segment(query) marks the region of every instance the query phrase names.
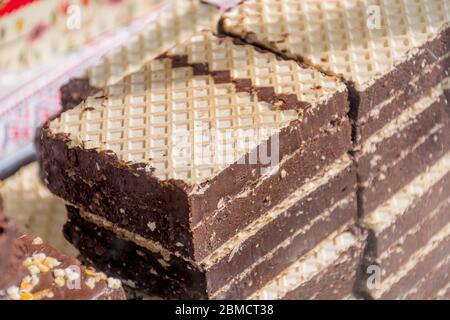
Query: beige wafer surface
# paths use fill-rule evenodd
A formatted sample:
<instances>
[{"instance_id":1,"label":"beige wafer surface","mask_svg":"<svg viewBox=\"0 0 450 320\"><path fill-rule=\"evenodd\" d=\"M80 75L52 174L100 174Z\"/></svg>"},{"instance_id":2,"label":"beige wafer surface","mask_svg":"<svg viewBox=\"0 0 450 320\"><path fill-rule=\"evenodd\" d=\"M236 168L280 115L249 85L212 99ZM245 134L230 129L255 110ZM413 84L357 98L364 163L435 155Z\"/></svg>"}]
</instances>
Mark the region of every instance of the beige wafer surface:
<instances>
[{"instance_id":1,"label":"beige wafer surface","mask_svg":"<svg viewBox=\"0 0 450 320\"><path fill-rule=\"evenodd\" d=\"M437 35L445 26L449 27L450 15L450 2L446 0L316 0L249 0L225 14L223 24L225 31L247 39L248 41L262 44L286 55L295 58L301 57L310 63L331 74L342 74L347 79L353 81L357 89L362 90L368 87L376 80L413 54L419 47Z\"/></svg>"},{"instance_id":2,"label":"beige wafer surface","mask_svg":"<svg viewBox=\"0 0 450 320\"><path fill-rule=\"evenodd\" d=\"M183 42L195 33L202 30L216 30L221 11L212 5L204 4L197 0L169 0L155 19L149 23L147 27L123 45L105 55L99 63L89 68L87 74L91 85L100 88L118 81L126 75L138 70L148 61L160 55L177 44Z\"/></svg>"},{"instance_id":3,"label":"beige wafer surface","mask_svg":"<svg viewBox=\"0 0 450 320\"><path fill-rule=\"evenodd\" d=\"M38 166L35 162L25 166L12 176L4 180L0 192L3 198L3 203L6 214L12 218L17 222L20 232L40 237L47 243L64 253L72 256L76 256L76 251L64 238L62 234L62 229L67 217L64 201L53 195L41 182L38 175Z\"/></svg>"},{"instance_id":4,"label":"beige wafer surface","mask_svg":"<svg viewBox=\"0 0 450 320\"><path fill-rule=\"evenodd\" d=\"M148 169L155 168L154 174L161 179L181 179L192 185L210 178L289 124L293 120L301 119L304 107L290 108L288 102L296 101L295 105L308 105L310 109L328 101L336 92L346 90L344 84L332 77L325 76L316 70L302 67L294 61L281 60L271 53L258 51L251 46L234 43L232 38L215 36L210 31L203 31L168 52L166 56L152 61L139 71L106 88L104 92L88 99L85 103L64 113L49 125L53 133L70 133L71 147L81 146L103 150L113 150L122 161L148 164ZM259 92L268 88L273 93L269 100Z\"/></svg>"}]
</instances>

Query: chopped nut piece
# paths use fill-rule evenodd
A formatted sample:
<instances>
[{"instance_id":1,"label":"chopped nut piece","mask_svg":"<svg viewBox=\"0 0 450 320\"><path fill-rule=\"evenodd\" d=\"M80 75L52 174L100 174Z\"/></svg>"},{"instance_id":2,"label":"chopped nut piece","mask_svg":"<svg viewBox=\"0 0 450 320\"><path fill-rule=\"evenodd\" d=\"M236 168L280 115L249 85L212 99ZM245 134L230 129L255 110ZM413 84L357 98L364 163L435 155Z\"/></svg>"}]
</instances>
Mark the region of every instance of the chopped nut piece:
<instances>
[{"instance_id":1,"label":"chopped nut piece","mask_svg":"<svg viewBox=\"0 0 450 320\"><path fill-rule=\"evenodd\" d=\"M117 289L121 287L121 283L120 280L113 278L112 279L111 277L107 279L108 287L111 289Z\"/></svg>"},{"instance_id":2,"label":"chopped nut piece","mask_svg":"<svg viewBox=\"0 0 450 320\"><path fill-rule=\"evenodd\" d=\"M6 291L9 297L14 300L19 300L20 298L20 292L19 287L15 286L12 286L8 288L7 291Z\"/></svg>"},{"instance_id":3,"label":"chopped nut piece","mask_svg":"<svg viewBox=\"0 0 450 320\"><path fill-rule=\"evenodd\" d=\"M34 265L32 265L28 267L28 270L31 275L35 275L40 273L40 269L36 266Z\"/></svg>"},{"instance_id":4,"label":"chopped nut piece","mask_svg":"<svg viewBox=\"0 0 450 320\"><path fill-rule=\"evenodd\" d=\"M95 278L91 277L90 276L87 280L86 278L85 284L88 288L93 289L95 288L96 283Z\"/></svg>"},{"instance_id":5,"label":"chopped nut piece","mask_svg":"<svg viewBox=\"0 0 450 320\"><path fill-rule=\"evenodd\" d=\"M67 280L72 281L74 281L80 278L80 274L72 269L71 268L67 268L64 270Z\"/></svg>"},{"instance_id":6,"label":"chopped nut piece","mask_svg":"<svg viewBox=\"0 0 450 320\"><path fill-rule=\"evenodd\" d=\"M149 229L153 232L156 228L156 223L154 222L149 222L147 225Z\"/></svg>"},{"instance_id":7,"label":"chopped nut piece","mask_svg":"<svg viewBox=\"0 0 450 320\"><path fill-rule=\"evenodd\" d=\"M37 263L37 266L39 269L41 273L45 273L50 271L50 269L47 265L43 263L39 263L38 265Z\"/></svg>"},{"instance_id":8,"label":"chopped nut piece","mask_svg":"<svg viewBox=\"0 0 450 320\"><path fill-rule=\"evenodd\" d=\"M34 293L34 299L36 300L40 300L44 298L53 298L54 296L54 294L51 289L47 289Z\"/></svg>"},{"instance_id":9,"label":"chopped nut piece","mask_svg":"<svg viewBox=\"0 0 450 320\"><path fill-rule=\"evenodd\" d=\"M60 278L60 277L64 278L65 276L65 271L62 269L55 269L53 272L54 277L56 278Z\"/></svg>"},{"instance_id":10,"label":"chopped nut piece","mask_svg":"<svg viewBox=\"0 0 450 320\"><path fill-rule=\"evenodd\" d=\"M47 257L44 261L44 262L48 267L53 268L58 266L62 263L60 262L56 259L52 257Z\"/></svg>"},{"instance_id":11,"label":"chopped nut piece","mask_svg":"<svg viewBox=\"0 0 450 320\"><path fill-rule=\"evenodd\" d=\"M21 282L20 287L20 291L24 292L28 292L32 290L33 288L33 287L31 283L31 276L26 276Z\"/></svg>"},{"instance_id":12,"label":"chopped nut piece","mask_svg":"<svg viewBox=\"0 0 450 320\"><path fill-rule=\"evenodd\" d=\"M43 242L42 238L38 237L37 237L33 239L32 244L35 245L42 245L43 243Z\"/></svg>"},{"instance_id":13,"label":"chopped nut piece","mask_svg":"<svg viewBox=\"0 0 450 320\"><path fill-rule=\"evenodd\" d=\"M24 267L28 267L32 265L33 265L33 261L31 257L28 257L23 263L23 265Z\"/></svg>"},{"instance_id":14,"label":"chopped nut piece","mask_svg":"<svg viewBox=\"0 0 450 320\"><path fill-rule=\"evenodd\" d=\"M58 277L54 279L55 284L59 287L63 287L65 285L65 281L64 277Z\"/></svg>"}]
</instances>

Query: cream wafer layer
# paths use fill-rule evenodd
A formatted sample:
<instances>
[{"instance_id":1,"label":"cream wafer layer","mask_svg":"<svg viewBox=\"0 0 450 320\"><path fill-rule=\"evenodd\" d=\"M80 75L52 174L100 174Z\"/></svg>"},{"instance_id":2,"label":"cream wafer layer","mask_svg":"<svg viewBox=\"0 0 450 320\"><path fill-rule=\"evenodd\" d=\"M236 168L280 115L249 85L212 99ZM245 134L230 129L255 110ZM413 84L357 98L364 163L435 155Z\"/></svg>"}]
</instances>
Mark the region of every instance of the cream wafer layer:
<instances>
[{"instance_id":1,"label":"cream wafer layer","mask_svg":"<svg viewBox=\"0 0 450 320\"><path fill-rule=\"evenodd\" d=\"M67 255L76 256L76 251L64 238L62 234L62 228L66 220L66 210L64 201L51 194L49 190L41 183L38 174L39 169L37 163L33 163L21 168L16 174L4 180L0 191L3 201L5 212L17 222L20 232L40 237L47 243Z\"/></svg>"},{"instance_id":2,"label":"cream wafer layer","mask_svg":"<svg viewBox=\"0 0 450 320\"><path fill-rule=\"evenodd\" d=\"M187 40L194 34L204 29L209 30L215 30L219 19L220 13L218 9L211 5L204 4L197 0L168 0L164 7L150 23L140 32L126 43L103 56L99 63L91 67L87 71L87 75L91 86L99 88L115 83L127 75L138 70L147 62L162 54L171 48Z\"/></svg>"},{"instance_id":3,"label":"cream wafer layer","mask_svg":"<svg viewBox=\"0 0 450 320\"><path fill-rule=\"evenodd\" d=\"M400 267L398 272L382 280L382 282L378 288L371 290L371 294L372 294L374 298L378 299L386 292L395 284L408 274L412 270L413 270L417 263L425 259L427 254L431 252L450 236L450 222L438 233L432 238L429 241L426 245L415 252L409 259L409 260Z\"/></svg>"},{"instance_id":4,"label":"cream wafer layer","mask_svg":"<svg viewBox=\"0 0 450 320\"><path fill-rule=\"evenodd\" d=\"M427 109L443 95L445 90L450 89L450 78L445 78L444 80L432 89L430 93L423 97L421 99L405 110L397 117L387 124L364 141L360 149L362 153L373 153L377 150L377 146L385 140L402 131L406 127L412 123L416 117Z\"/></svg>"},{"instance_id":5,"label":"cream wafer layer","mask_svg":"<svg viewBox=\"0 0 450 320\"><path fill-rule=\"evenodd\" d=\"M252 46L235 44L233 39L217 37L205 30L169 52L167 57L153 60L138 72L126 77L115 85L107 87L103 93L87 99L85 103L64 113L49 125L54 134L70 134L70 147L94 148L98 150L112 150L123 162L148 164L148 170L154 170L153 174L162 180L179 179L190 185L197 185L211 178L290 124L294 120L302 119L302 110L283 109L283 99L270 103L263 101L253 89L250 93L237 88L236 81L248 79L255 88L272 87L276 95L289 96L306 103L312 108L328 101L335 93L346 90L345 85L334 78L325 76L316 70L302 67L295 62L280 60L273 54L256 50ZM186 54L187 66L173 65L180 59L172 57ZM230 75L228 80L216 81L214 77L217 73ZM201 66L202 76L193 68Z\"/></svg>"},{"instance_id":6,"label":"cream wafer layer","mask_svg":"<svg viewBox=\"0 0 450 320\"><path fill-rule=\"evenodd\" d=\"M425 172L415 178L409 184L405 186L390 198L379 206L372 212L362 219L362 225L373 230L377 235L394 223L398 217L404 213L414 202L422 196L435 184L448 173L450 172L450 152L448 152Z\"/></svg>"},{"instance_id":7,"label":"cream wafer layer","mask_svg":"<svg viewBox=\"0 0 450 320\"><path fill-rule=\"evenodd\" d=\"M243 37L252 42L256 42L293 58L302 57L309 63L336 75L341 74L355 84L356 89L363 90L371 85L378 79L392 70L400 63L413 56L423 44L434 38L440 31L449 26L450 16L450 3L446 0L344 0L340 1L330 0L249 0L225 13L223 25L225 31Z\"/></svg>"},{"instance_id":8,"label":"cream wafer layer","mask_svg":"<svg viewBox=\"0 0 450 320\"><path fill-rule=\"evenodd\" d=\"M302 284L310 280L316 275L328 267L333 265L338 259L341 254L345 254L351 247L357 244L357 239L351 232L336 232L324 240L312 250L291 265L262 288L250 296L248 299L259 299L263 300L276 299L282 299L285 295L294 290Z\"/></svg>"}]
</instances>

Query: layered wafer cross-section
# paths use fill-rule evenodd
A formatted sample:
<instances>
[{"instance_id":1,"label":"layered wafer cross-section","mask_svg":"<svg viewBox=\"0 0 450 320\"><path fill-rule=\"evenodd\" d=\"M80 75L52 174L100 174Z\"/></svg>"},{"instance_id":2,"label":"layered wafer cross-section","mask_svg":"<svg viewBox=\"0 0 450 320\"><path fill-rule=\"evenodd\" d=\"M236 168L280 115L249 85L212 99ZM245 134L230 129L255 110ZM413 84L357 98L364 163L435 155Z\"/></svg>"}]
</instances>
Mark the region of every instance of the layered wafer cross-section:
<instances>
[{"instance_id":1,"label":"layered wafer cross-section","mask_svg":"<svg viewBox=\"0 0 450 320\"><path fill-rule=\"evenodd\" d=\"M61 102L63 110L73 108L89 96L99 91L105 86L115 83L127 75L138 70L147 62L162 54L174 46L187 40L195 33L205 29L214 31L220 16L220 10L212 5L207 4L197 0L168 0L164 5L156 17L145 28L122 45L104 55L99 62L88 68L84 76L80 78L73 78L61 88Z\"/></svg>"},{"instance_id":2,"label":"layered wafer cross-section","mask_svg":"<svg viewBox=\"0 0 450 320\"><path fill-rule=\"evenodd\" d=\"M388 200L362 219L362 224L371 231L371 240L368 249L364 268L374 264L379 265L381 285L375 287L366 286L362 289L367 291L376 298L384 298L388 299L399 298L421 299L437 297L439 291L448 284L448 264L450 209L450 196L448 191L450 186L450 154L448 150L444 155L396 193Z\"/></svg>"},{"instance_id":3,"label":"layered wafer cross-section","mask_svg":"<svg viewBox=\"0 0 450 320\"><path fill-rule=\"evenodd\" d=\"M253 269L249 268L222 287L220 291L210 297L214 299L235 298L260 300L275 299L344 299L351 298L353 293L358 270L362 260L362 254L366 244L366 233L356 228L346 230L342 228L332 233L287 266L283 262L283 268L268 281L264 281L257 290L251 288L251 281L258 278ZM153 267L148 271L149 265L154 265L151 261L151 255L141 246L132 241L128 241L119 237L114 233L87 221L75 207L68 207L69 219L64 228L65 236L83 253L85 260L93 262L107 273L116 275L123 279L124 284L136 290L137 296L145 299L166 298L172 296L162 287L163 283L161 279L168 276L159 272ZM185 293L181 298L192 297L192 293ZM267 271L262 271L262 276L267 277ZM191 291L196 287L191 284Z\"/></svg>"},{"instance_id":4,"label":"layered wafer cross-section","mask_svg":"<svg viewBox=\"0 0 450 320\"><path fill-rule=\"evenodd\" d=\"M216 36L206 31L194 36L188 41L147 64L139 71L108 87L79 106L66 112L43 128L41 144L44 179L51 190L74 206L75 216L141 248L147 280L143 281L144 287L166 297L212 298L217 297L246 297L257 290L336 230L344 231L354 223L356 215L355 173L347 152L351 147L351 126L347 117L348 107L347 91L344 84L336 78L225 36ZM140 272L128 277L135 281L143 277Z\"/></svg>"}]
</instances>

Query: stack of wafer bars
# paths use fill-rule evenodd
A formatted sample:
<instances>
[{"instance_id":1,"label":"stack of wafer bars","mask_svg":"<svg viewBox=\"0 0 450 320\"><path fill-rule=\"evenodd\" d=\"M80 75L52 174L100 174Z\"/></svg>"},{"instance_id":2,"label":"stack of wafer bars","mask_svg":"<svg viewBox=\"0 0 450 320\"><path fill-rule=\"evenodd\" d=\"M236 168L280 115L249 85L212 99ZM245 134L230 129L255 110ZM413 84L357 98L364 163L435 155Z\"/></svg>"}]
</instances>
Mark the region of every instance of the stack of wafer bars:
<instances>
[{"instance_id":1,"label":"stack of wafer bars","mask_svg":"<svg viewBox=\"0 0 450 320\"><path fill-rule=\"evenodd\" d=\"M274 1L250 0L226 14L221 23L222 30L244 40L314 66L328 74L340 75L350 90L351 118L353 122L354 160L357 168L359 221L370 233L363 272L368 278L361 281L361 288L374 298L399 299L449 298L450 228L450 134L449 130L450 8L448 1L442 0L412 1L311 1Z\"/></svg>"},{"instance_id":2,"label":"stack of wafer bars","mask_svg":"<svg viewBox=\"0 0 450 320\"><path fill-rule=\"evenodd\" d=\"M88 78L71 82L61 91L68 110L43 128L40 138L42 175L49 189L68 203L69 222L64 226L65 237L77 247L85 259L110 275L119 277L132 288L160 298L347 299L355 292L374 298L448 298L448 216L446 177L449 170L448 97L449 11L445 0L400 2L396 1L247 1L227 12L221 20L220 34L203 30L118 80L97 86ZM367 270L381 270L373 283ZM110 70L111 61L104 60L104 70ZM125 58L129 49L123 48Z\"/></svg>"},{"instance_id":3,"label":"stack of wafer bars","mask_svg":"<svg viewBox=\"0 0 450 320\"><path fill-rule=\"evenodd\" d=\"M344 298L351 295L364 242L364 234L354 226L356 218L356 176L348 151L351 147L351 127L348 117L347 89L341 81L291 60L286 60L230 37L216 35L209 31L202 31L148 63L139 71L108 87L43 127L41 141L43 176L50 190L69 202L69 221L64 230L66 236L90 262L106 272L120 277L132 287L163 298Z\"/></svg>"},{"instance_id":4,"label":"stack of wafer bars","mask_svg":"<svg viewBox=\"0 0 450 320\"><path fill-rule=\"evenodd\" d=\"M109 277L91 267L84 266L76 259L63 254L45 243L41 238L23 234L17 231L15 222L5 215L0 204L0 300L124 300L125 296L120 280Z\"/></svg>"}]
</instances>

